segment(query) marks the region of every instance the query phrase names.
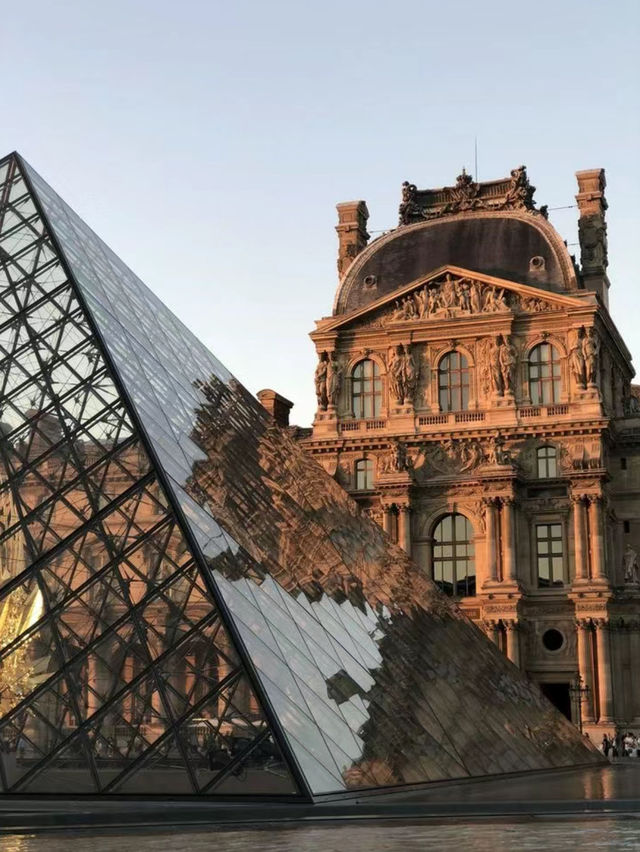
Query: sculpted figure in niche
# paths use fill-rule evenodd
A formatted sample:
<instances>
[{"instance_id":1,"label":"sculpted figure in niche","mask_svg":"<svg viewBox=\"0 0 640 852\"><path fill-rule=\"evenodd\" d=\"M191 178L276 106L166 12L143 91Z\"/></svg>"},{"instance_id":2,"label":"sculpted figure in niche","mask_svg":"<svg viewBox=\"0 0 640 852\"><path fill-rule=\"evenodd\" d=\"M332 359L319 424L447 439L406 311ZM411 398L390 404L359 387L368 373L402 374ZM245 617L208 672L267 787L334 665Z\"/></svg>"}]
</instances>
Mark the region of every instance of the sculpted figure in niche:
<instances>
[{"instance_id":1,"label":"sculpted figure in niche","mask_svg":"<svg viewBox=\"0 0 640 852\"><path fill-rule=\"evenodd\" d=\"M324 352L320 355L318 364L315 371L315 386L318 408L322 411L326 411L328 402L327 393L327 382L328 360L327 352Z\"/></svg>"},{"instance_id":2,"label":"sculpted figure in niche","mask_svg":"<svg viewBox=\"0 0 640 852\"><path fill-rule=\"evenodd\" d=\"M582 349L585 363L586 377L589 385L597 385L598 363L600 351L600 343L595 330L592 326L587 331L582 343Z\"/></svg>"},{"instance_id":3,"label":"sculpted figure in niche","mask_svg":"<svg viewBox=\"0 0 640 852\"><path fill-rule=\"evenodd\" d=\"M570 367L574 378L578 387L585 388L586 384L586 375L585 358L583 350L583 343L580 331L576 331L573 336L573 342L570 350L569 359Z\"/></svg>"},{"instance_id":4,"label":"sculpted figure in niche","mask_svg":"<svg viewBox=\"0 0 640 852\"><path fill-rule=\"evenodd\" d=\"M498 341L491 341L491 346L488 352L489 356L489 362L491 382L491 387L493 392L498 395L503 395L503 387L502 370L500 358L500 347Z\"/></svg>"},{"instance_id":5,"label":"sculpted figure in niche","mask_svg":"<svg viewBox=\"0 0 640 852\"><path fill-rule=\"evenodd\" d=\"M326 393L328 404L335 407L337 405L341 386L342 372L339 364L336 358L335 352L333 352L330 357L327 368L326 389Z\"/></svg>"},{"instance_id":6,"label":"sculpted figure in niche","mask_svg":"<svg viewBox=\"0 0 640 852\"><path fill-rule=\"evenodd\" d=\"M632 548L630 544L627 544L623 555L624 565L624 579L626 583L632 583L637 584L639 581L639 572L638 557L636 551Z\"/></svg>"},{"instance_id":7,"label":"sculpted figure in niche","mask_svg":"<svg viewBox=\"0 0 640 852\"><path fill-rule=\"evenodd\" d=\"M517 361L517 352L510 339L509 336L503 336L501 344L498 351L498 356L500 365L502 384L504 393L514 393L515 387L515 372Z\"/></svg>"},{"instance_id":8,"label":"sculpted figure in niche","mask_svg":"<svg viewBox=\"0 0 640 852\"><path fill-rule=\"evenodd\" d=\"M407 345L403 359L404 396L404 402L413 402L417 388L418 378L418 368L413 354Z\"/></svg>"},{"instance_id":9,"label":"sculpted figure in niche","mask_svg":"<svg viewBox=\"0 0 640 852\"><path fill-rule=\"evenodd\" d=\"M403 349L402 345L397 345L391 352L388 370L389 377L390 391L397 403L401 405L404 400L403 363Z\"/></svg>"}]
</instances>

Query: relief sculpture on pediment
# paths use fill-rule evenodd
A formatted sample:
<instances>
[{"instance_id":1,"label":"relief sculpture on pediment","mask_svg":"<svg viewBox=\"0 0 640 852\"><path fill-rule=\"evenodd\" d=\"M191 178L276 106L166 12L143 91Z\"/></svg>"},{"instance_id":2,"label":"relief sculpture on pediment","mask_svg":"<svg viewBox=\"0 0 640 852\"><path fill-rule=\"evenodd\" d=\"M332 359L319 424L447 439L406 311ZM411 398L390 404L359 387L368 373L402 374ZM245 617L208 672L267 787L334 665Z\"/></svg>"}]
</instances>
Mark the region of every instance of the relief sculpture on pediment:
<instances>
[{"instance_id":1,"label":"relief sculpture on pediment","mask_svg":"<svg viewBox=\"0 0 640 852\"><path fill-rule=\"evenodd\" d=\"M438 320L483 313L522 312L536 312L556 310L561 307L546 300L533 296L526 296L510 291L506 288L478 281L472 278L458 277L448 273L437 281L425 284L401 298L395 300L392 310L381 320L386 323L409 322L428 319ZM370 325L380 323L380 318L365 321Z\"/></svg>"}]
</instances>

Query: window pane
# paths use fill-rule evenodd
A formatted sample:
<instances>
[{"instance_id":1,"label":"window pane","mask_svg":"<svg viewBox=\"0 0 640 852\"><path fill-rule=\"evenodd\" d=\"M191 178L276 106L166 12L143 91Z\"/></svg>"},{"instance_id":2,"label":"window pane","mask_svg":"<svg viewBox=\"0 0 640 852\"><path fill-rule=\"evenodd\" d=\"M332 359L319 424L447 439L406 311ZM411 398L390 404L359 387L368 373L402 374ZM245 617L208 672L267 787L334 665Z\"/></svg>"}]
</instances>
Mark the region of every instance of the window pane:
<instances>
[{"instance_id":1,"label":"window pane","mask_svg":"<svg viewBox=\"0 0 640 852\"><path fill-rule=\"evenodd\" d=\"M444 516L436 526L433 533L433 557L434 579L445 593L463 596L475 594L475 576L474 553L472 541L473 529L467 518L459 514Z\"/></svg>"}]
</instances>

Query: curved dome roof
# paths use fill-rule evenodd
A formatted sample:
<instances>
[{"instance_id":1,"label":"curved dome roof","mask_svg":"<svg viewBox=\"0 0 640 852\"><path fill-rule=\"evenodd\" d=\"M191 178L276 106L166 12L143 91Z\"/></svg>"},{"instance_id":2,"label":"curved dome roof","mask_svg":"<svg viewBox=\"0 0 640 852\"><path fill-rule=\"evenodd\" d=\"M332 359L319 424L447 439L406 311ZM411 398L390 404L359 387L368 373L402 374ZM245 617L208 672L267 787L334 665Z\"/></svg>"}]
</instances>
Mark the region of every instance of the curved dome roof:
<instances>
[{"instance_id":1,"label":"curved dome roof","mask_svg":"<svg viewBox=\"0 0 640 852\"><path fill-rule=\"evenodd\" d=\"M577 283L573 263L561 238L543 216L510 211L471 213L400 227L375 241L356 258L338 289L333 314L348 313L384 296L442 266L452 265L544 289L564 292L577 289ZM545 264L531 263L532 258L542 257Z\"/></svg>"}]
</instances>

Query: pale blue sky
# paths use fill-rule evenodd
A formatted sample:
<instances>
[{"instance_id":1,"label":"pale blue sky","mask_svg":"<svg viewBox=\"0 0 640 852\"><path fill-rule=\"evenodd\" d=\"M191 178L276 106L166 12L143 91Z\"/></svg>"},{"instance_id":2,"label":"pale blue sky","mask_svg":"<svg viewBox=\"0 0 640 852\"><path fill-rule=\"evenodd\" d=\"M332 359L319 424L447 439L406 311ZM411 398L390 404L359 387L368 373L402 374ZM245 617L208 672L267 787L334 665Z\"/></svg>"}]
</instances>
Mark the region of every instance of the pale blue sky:
<instances>
[{"instance_id":1,"label":"pale blue sky","mask_svg":"<svg viewBox=\"0 0 640 852\"><path fill-rule=\"evenodd\" d=\"M252 391L271 386L295 402L293 420L306 426L313 416L314 350L307 336L318 317L330 314L336 285L336 202L366 198L372 231L395 226L402 180L408 179L422 187L452 183L463 164L472 171L474 135L478 135L480 179L505 176L512 167L525 162L539 202L553 207L574 204L576 170L605 166L608 180L611 305L613 317L640 365L638 254L640 103L640 4L637 0L526 2L501 0L397 3L183 0L179 3L162 0L35 0L4 5L0 22L0 61L3 84L0 153L18 149L80 214ZM553 212L550 219L569 243L576 241L576 209Z\"/></svg>"}]
</instances>

